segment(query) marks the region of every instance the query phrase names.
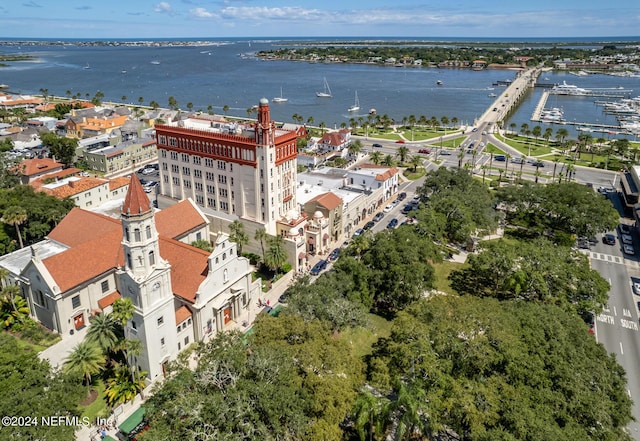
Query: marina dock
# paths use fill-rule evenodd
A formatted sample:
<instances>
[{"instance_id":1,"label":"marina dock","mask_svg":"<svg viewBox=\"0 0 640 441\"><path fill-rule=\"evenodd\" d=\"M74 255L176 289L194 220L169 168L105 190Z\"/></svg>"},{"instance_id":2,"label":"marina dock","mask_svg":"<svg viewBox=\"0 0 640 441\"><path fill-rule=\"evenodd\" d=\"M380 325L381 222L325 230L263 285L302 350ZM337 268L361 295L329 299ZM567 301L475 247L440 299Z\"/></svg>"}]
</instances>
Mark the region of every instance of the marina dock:
<instances>
[{"instance_id":1,"label":"marina dock","mask_svg":"<svg viewBox=\"0 0 640 441\"><path fill-rule=\"evenodd\" d=\"M544 109L550 93L548 90L544 90L546 91L543 91L540 99L538 103L535 108L531 117L531 121L541 121L541 116Z\"/></svg>"}]
</instances>

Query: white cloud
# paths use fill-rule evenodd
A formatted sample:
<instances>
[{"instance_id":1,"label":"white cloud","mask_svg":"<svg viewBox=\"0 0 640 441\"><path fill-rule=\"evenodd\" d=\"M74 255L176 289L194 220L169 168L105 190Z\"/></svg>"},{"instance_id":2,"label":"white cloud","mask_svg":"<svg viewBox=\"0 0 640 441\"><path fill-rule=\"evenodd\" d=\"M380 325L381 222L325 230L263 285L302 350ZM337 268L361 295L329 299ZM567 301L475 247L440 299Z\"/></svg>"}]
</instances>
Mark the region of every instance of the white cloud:
<instances>
[{"instance_id":1,"label":"white cloud","mask_svg":"<svg viewBox=\"0 0 640 441\"><path fill-rule=\"evenodd\" d=\"M220 16L219 15L208 11L204 8L199 7L189 10L189 11L192 16L199 18L217 18Z\"/></svg>"},{"instance_id":2,"label":"white cloud","mask_svg":"<svg viewBox=\"0 0 640 441\"><path fill-rule=\"evenodd\" d=\"M171 6L168 2L161 2L155 6L154 11L154 12L172 14L173 12Z\"/></svg>"}]
</instances>

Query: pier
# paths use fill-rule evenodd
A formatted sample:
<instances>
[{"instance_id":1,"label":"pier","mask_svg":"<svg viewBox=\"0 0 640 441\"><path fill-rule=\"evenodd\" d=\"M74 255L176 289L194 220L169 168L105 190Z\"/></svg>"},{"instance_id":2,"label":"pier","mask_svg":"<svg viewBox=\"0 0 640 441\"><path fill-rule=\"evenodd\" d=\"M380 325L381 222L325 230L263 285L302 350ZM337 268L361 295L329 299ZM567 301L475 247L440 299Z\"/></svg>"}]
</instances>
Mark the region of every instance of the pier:
<instances>
[{"instance_id":1,"label":"pier","mask_svg":"<svg viewBox=\"0 0 640 441\"><path fill-rule=\"evenodd\" d=\"M541 121L541 115L550 94L551 93L547 90L543 91L543 92L539 101L535 108L531 117L531 121L535 121L537 122Z\"/></svg>"}]
</instances>

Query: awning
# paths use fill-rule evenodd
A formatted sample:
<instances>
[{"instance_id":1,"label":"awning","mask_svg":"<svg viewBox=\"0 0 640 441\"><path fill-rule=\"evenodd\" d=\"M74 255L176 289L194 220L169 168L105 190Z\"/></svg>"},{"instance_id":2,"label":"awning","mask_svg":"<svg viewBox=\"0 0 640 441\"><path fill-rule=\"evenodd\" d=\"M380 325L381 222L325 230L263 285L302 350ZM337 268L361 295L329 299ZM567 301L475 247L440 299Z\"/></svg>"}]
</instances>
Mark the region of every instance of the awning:
<instances>
[{"instance_id":1,"label":"awning","mask_svg":"<svg viewBox=\"0 0 640 441\"><path fill-rule=\"evenodd\" d=\"M98 300L98 306L102 309L104 309L109 306L113 304L116 300L120 299L121 297L120 293L118 291L114 291Z\"/></svg>"},{"instance_id":2,"label":"awning","mask_svg":"<svg viewBox=\"0 0 640 441\"><path fill-rule=\"evenodd\" d=\"M309 237L307 241L310 244L314 244L314 242L315 242L313 237Z\"/></svg>"},{"instance_id":3,"label":"awning","mask_svg":"<svg viewBox=\"0 0 640 441\"><path fill-rule=\"evenodd\" d=\"M323 237L326 241L327 238L328 240L329 238L330 237L328 233L325 233Z\"/></svg>"},{"instance_id":4,"label":"awning","mask_svg":"<svg viewBox=\"0 0 640 441\"><path fill-rule=\"evenodd\" d=\"M302 259L306 257L306 253L302 252L300 253L299 254L298 259Z\"/></svg>"},{"instance_id":5,"label":"awning","mask_svg":"<svg viewBox=\"0 0 640 441\"><path fill-rule=\"evenodd\" d=\"M143 426L138 429L138 426L142 425L145 413L144 407L140 407L117 428L122 432L127 435L135 431L136 429L141 430Z\"/></svg>"}]
</instances>

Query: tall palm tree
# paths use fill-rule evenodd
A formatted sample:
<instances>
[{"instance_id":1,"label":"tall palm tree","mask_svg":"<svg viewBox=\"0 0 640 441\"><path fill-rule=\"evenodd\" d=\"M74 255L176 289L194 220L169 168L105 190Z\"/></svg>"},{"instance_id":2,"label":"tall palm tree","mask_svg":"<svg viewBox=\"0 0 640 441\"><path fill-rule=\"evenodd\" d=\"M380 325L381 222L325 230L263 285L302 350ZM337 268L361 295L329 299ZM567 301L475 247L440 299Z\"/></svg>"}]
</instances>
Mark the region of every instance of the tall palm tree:
<instances>
[{"instance_id":1,"label":"tall palm tree","mask_svg":"<svg viewBox=\"0 0 640 441\"><path fill-rule=\"evenodd\" d=\"M566 138L569 134L567 129L563 128L559 128L556 133L556 137L559 137L560 142L563 143Z\"/></svg>"},{"instance_id":2,"label":"tall palm tree","mask_svg":"<svg viewBox=\"0 0 640 441\"><path fill-rule=\"evenodd\" d=\"M551 138L553 131L553 129L549 127L547 127L542 135L546 142L548 143L550 138Z\"/></svg>"},{"instance_id":3,"label":"tall palm tree","mask_svg":"<svg viewBox=\"0 0 640 441\"><path fill-rule=\"evenodd\" d=\"M394 165L394 161L392 155L389 154L385 156L384 157L382 161L383 165L390 167Z\"/></svg>"},{"instance_id":4,"label":"tall palm tree","mask_svg":"<svg viewBox=\"0 0 640 441\"><path fill-rule=\"evenodd\" d=\"M373 440L374 433L381 433L383 429L382 425L384 422L383 413L388 404L388 400L384 397L379 398L375 396L370 392L365 390L356 397L353 410L356 429L360 440L365 441L367 437L365 431L367 432L369 441Z\"/></svg>"},{"instance_id":5,"label":"tall palm tree","mask_svg":"<svg viewBox=\"0 0 640 441\"><path fill-rule=\"evenodd\" d=\"M23 241L21 233L19 226L24 223L27 219L27 213L25 209L19 206L10 206L5 209L0 221L9 225L13 225L15 227L17 236L18 236L19 243L21 250L24 246Z\"/></svg>"},{"instance_id":6,"label":"tall palm tree","mask_svg":"<svg viewBox=\"0 0 640 441\"><path fill-rule=\"evenodd\" d=\"M409 148L403 145L397 149L396 155L399 157L401 163L404 163L409 153Z\"/></svg>"},{"instance_id":7,"label":"tall palm tree","mask_svg":"<svg viewBox=\"0 0 640 441\"><path fill-rule=\"evenodd\" d=\"M415 173L417 171L417 167L422 163L422 158L417 155L415 155L410 158L410 162L413 167Z\"/></svg>"},{"instance_id":8,"label":"tall palm tree","mask_svg":"<svg viewBox=\"0 0 640 441\"><path fill-rule=\"evenodd\" d=\"M225 115L226 116L229 109L229 106L225 104L223 107L223 111Z\"/></svg>"},{"instance_id":9,"label":"tall palm tree","mask_svg":"<svg viewBox=\"0 0 640 441\"><path fill-rule=\"evenodd\" d=\"M135 307L132 300L129 298L123 298L116 300L113 304L113 310L110 315L112 319L118 323L123 327L126 325L127 321L131 319L135 312Z\"/></svg>"},{"instance_id":10,"label":"tall palm tree","mask_svg":"<svg viewBox=\"0 0 640 441\"><path fill-rule=\"evenodd\" d=\"M264 258L265 263L269 268L277 273L278 269L285 263L287 262L288 257L287 252L285 248L284 241L283 237L279 235L275 236L270 236L266 239L269 247L266 251Z\"/></svg>"},{"instance_id":11,"label":"tall palm tree","mask_svg":"<svg viewBox=\"0 0 640 441\"><path fill-rule=\"evenodd\" d=\"M92 376L98 374L103 368L105 362L105 358L100 347L95 343L87 341L83 341L76 345L63 363L63 371L72 375L82 375L88 387L91 384Z\"/></svg>"},{"instance_id":12,"label":"tall palm tree","mask_svg":"<svg viewBox=\"0 0 640 441\"><path fill-rule=\"evenodd\" d=\"M264 243L267 236L266 230L263 228L259 228L255 231L254 238L254 239L260 242L262 253L261 257L264 262L265 253L264 244Z\"/></svg>"},{"instance_id":13,"label":"tall palm tree","mask_svg":"<svg viewBox=\"0 0 640 441\"><path fill-rule=\"evenodd\" d=\"M362 142L358 139L356 140L351 142L348 148L349 155L354 158L362 149Z\"/></svg>"},{"instance_id":14,"label":"tall palm tree","mask_svg":"<svg viewBox=\"0 0 640 441\"><path fill-rule=\"evenodd\" d=\"M244 224L240 221L236 219L229 225L229 229L231 233L229 239L234 242L238 245L238 249L237 254L241 256L243 246L249 242L249 237L244 229Z\"/></svg>"},{"instance_id":15,"label":"tall palm tree","mask_svg":"<svg viewBox=\"0 0 640 441\"><path fill-rule=\"evenodd\" d=\"M129 373L129 369L127 365L117 364L114 370L114 376L108 379L106 384L105 393L107 402L110 406L133 401L138 393L142 393L145 387L144 377L146 376L147 372L142 372L138 375L132 377Z\"/></svg>"},{"instance_id":16,"label":"tall palm tree","mask_svg":"<svg viewBox=\"0 0 640 441\"><path fill-rule=\"evenodd\" d=\"M379 165L382 159L382 153L378 151L373 151L368 153L371 160L375 165Z\"/></svg>"},{"instance_id":17,"label":"tall palm tree","mask_svg":"<svg viewBox=\"0 0 640 441\"><path fill-rule=\"evenodd\" d=\"M118 340L118 323L108 314L101 314L94 317L90 324L86 338L88 342L93 343L103 350L105 354L113 350Z\"/></svg>"}]
</instances>

